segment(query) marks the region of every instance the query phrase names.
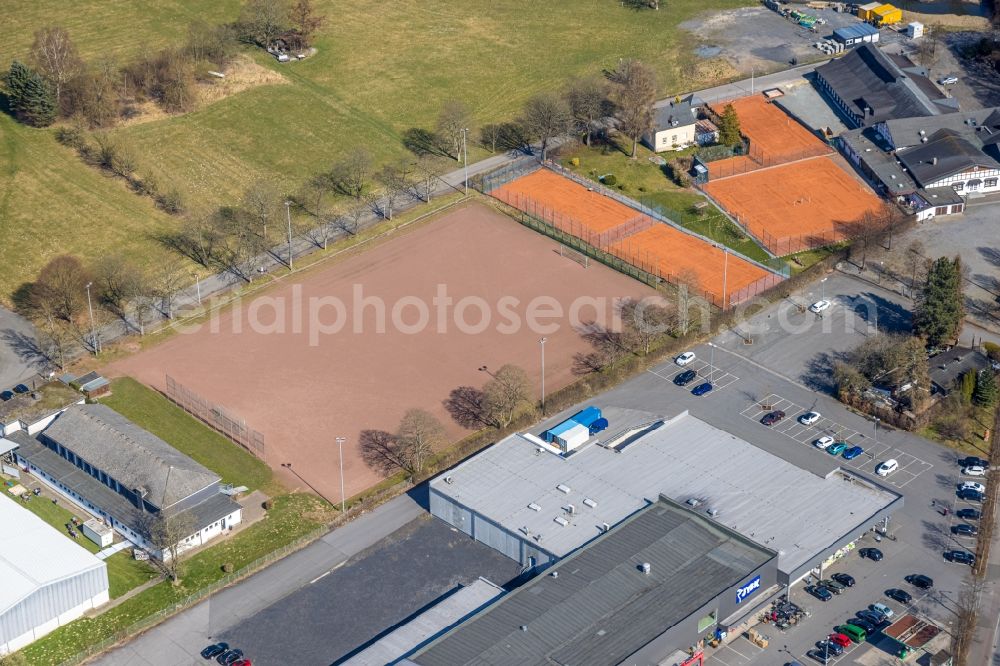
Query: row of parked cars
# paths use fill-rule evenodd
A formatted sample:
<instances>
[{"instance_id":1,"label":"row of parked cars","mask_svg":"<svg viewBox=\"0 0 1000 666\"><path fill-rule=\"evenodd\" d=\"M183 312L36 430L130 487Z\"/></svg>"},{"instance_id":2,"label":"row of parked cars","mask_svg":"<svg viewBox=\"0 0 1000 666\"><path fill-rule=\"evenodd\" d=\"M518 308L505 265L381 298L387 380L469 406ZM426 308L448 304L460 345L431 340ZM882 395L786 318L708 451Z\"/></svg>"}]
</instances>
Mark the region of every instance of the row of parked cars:
<instances>
[{"instance_id":1,"label":"row of parked cars","mask_svg":"<svg viewBox=\"0 0 1000 666\"><path fill-rule=\"evenodd\" d=\"M806 653L810 658L824 665L840 655L853 644L860 644L892 622L895 612L884 603L876 602L869 605L842 624L835 627L834 632L816 643L815 648ZM848 587L853 587L854 578L846 574L834 574L831 581L823 581L817 585L826 589L828 595L838 594ZM912 574L905 578L906 582L917 588L926 590L933 588L933 580L924 574ZM887 596L903 604L909 604L913 597L903 589L891 589L886 592ZM848 581L852 584L844 585Z\"/></svg>"},{"instance_id":2,"label":"row of parked cars","mask_svg":"<svg viewBox=\"0 0 1000 666\"><path fill-rule=\"evenodd\" d=\"M251 660L245 657L243 651L237 648L231 648L227 642L220 642L208 646L201 651L201 656L207 660L215 659L217 663L223 666L252 666Z\"/></svg>"},{"instance_id":3,"label":"row of parked cars","mask_svg":"<svg viewBox=\"0 0 1000 666\"><path fill-rule=\"evenodd\" d=\"M956 524L951 527L951 531L955 536L978 537L978 526L969 522L978 520L981 515L980 511L972 507L965 507L956 511L955 516L966 522ZM986 491L984 483L973 481L964 481L958 484L956 494L959 499L971 502L982 502ZM969 456L958 461L963 476L985 477L989 467L988 461L974 456ZM975 564L976 558L975 554L966 550L955 549L943 552L943 556L947 561L971 566ZM947 515L947 509L943 512Z\"/></svg>"}]
</instances>

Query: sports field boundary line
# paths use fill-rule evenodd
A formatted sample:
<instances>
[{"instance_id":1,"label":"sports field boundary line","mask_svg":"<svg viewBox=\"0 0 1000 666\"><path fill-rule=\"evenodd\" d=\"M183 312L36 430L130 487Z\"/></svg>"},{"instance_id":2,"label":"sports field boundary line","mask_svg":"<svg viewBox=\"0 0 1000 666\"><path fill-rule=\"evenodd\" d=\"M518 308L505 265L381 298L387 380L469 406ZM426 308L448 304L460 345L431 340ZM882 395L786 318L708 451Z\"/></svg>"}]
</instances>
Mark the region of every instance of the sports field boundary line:
<instances>
[{"instance_id":1,"label":"sports field boundary line","mask_svg":"<svg viewBox=\"0 0 1000 666\"><path fill-rule=\"evenodd\" d=\"M595 190L601 194L673 228L680 232L698 239L710 245L717 247L725 247L727 252L768 272L779 276L784 279L788 277L772 267L755 260L724 244L690 230L655 210L646 206L640 202L612 191L601 184L581 176L550 161L546 161L542 166L561 176L565 177L584 187ZM721 212L725 211L713 201L709 199Z\"/></svg>"},{"instance_id":2,"label":"sports field boundary line","mask_svg":"<svg viewBox=\"0 0 1000 666\"><path fill-rule=\"evenodd\" d=\"M279 283L288 278L313 269L328 260L390 236L416 223L460 204L475 200L471 195L463 195L461 198L422 214L413 219L379 233L349 246L321 256L312 263L277 276L272 276L270 281L246 285L242 291L232 292L223 301L215 302L208 308L199 307L196 314L185 317L179 316L170 321L168 325L162 326L153 331L149 331L149 336L175 330L178 324L182 325L218 311L243 298L257 294Z\"/></svg>"},{"instance_id":3,"label":"sports field boundary line","mask_svg":"<svg viewBox=\"0 0 1000 666\"><path fill-rule=\"evenodd\" d=\"M815 159L827 159L831 157L832 153L820 155L812 155L780 163L767 166L762 166L751 171L724 176L717 178L710 178L707 184L744 176L752 173L756 174L765 171L786 166L787 165L796 164Z\"/></svg>"}]
</instances>

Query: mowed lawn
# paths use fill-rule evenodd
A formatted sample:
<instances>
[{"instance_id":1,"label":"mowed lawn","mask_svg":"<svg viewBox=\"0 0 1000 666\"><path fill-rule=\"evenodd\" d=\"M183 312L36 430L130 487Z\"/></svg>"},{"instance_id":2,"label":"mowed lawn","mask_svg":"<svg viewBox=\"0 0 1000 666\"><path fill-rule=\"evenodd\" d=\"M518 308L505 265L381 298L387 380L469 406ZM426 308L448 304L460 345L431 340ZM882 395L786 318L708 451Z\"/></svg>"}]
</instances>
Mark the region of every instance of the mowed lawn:
<instances>
[{"instance_id":1,"label":"mowed lawn","mask_svg":"<svg viewBox=\"0 0 1000 666\"><path fill-rule=\"evenodd\" d=\"M749 0L677 0L661 11L636 11L607 0L531 3L520 0L402 0L374 4L360 0L317 1L328 20L317 40L318 55L301 62L280 64L257 49L256 61L284 75L291 85L268 85L250 89L188 114L114 130L135 145L140 169L153 170L182 193L188 208L200 213L236 201L249 181L266 177L288 193L356 146L365 146L382 162L408 156L400 137L410 127L432 128L443 101L459 98L473 109L477 125L514 118L527 98L541 91L562 89L571 76L602 73L623 58L636 57L655 67L663 96L706 81L681 82L680 68L691 61L698 37L677 28L679 23L702 11L747 5ZM6 270L0 278L0 300L6 300L19 283L33 278L46 259L59 252L74 252L91 259L110 247L144 261L160 261L168 254L156 237L179 224L117 180L104 177L56 144L51 131L30 131L0 119L0 245ZM240 4L233 0L207 4L193 0L137 0L132 2L13 0L6 9L7 40L0 44L0 67L28 53L34 30L45 25L67 26L83 54L90 59L111 56L122 62L145 50L182 42L191 21L223 22L237 17ZM472 145L472 159L487 153Z\"/></svg>"},{"instance_id":2,"label":"mowed lawn","mask_svg":"<svg viewBox=\"0 0 1000 666\"><path fill-rule=\"evenodd\" d=\"M101 400L105 404L221 476L224 483L247 486L252 491L268 485L271 480L271 472L267 465L239 446L188 414L155 391L128 377L112 380L112 395ZM272 488L264 488L265 492L273 492Z\"/></svg>"}]
</instances>

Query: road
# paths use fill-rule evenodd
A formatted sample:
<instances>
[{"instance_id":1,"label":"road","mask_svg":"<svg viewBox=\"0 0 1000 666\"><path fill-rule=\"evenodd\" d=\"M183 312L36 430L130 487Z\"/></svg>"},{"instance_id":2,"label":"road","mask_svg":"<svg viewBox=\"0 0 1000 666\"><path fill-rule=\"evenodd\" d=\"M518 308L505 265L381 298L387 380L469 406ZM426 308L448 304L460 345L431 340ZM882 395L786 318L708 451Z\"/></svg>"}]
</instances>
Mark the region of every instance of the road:
<instances>
[{"instance_id":1,"label":"road","mask_svg":"<svg viewBox=\"0 0 1000 666\"><path fill-rule=\"evenodd\" d=\"M808 74L827 61L823 61L799 66L764 76L756 77L701 90L693 93L707 103L747 96L755 92L759 93L767 89L778 87L803 79ZM654 109L669 105L674 99L669 98L655 102Z\"/></svg>"},{"instance_id":2,"label":"road","mask_svg":"<svg viewBox=\"0 0 1000 666\"><path fill-rule=\"evenodd\" d=\"M95 663L105 666L177 666L205 663L198 653L212 637L219 636L227 630L339 567L353 557L423 514L424 510L415 495L402 495L350 523L329 533L315 542L243 581L224 590L148 631L139 637L97 659Z\"/></svg>"},{"instance_id":3,"label":"road","mask_svg":"<svg viewBox=\"0 0 1000 666\"><path fill-rule=\"evenodd\" d=\"M39 349L34 326L24 318L0 306L0 390L5 390L16 384L27 380L35 375L46 366L47 360Z\"/></svg>"}]
</instances>

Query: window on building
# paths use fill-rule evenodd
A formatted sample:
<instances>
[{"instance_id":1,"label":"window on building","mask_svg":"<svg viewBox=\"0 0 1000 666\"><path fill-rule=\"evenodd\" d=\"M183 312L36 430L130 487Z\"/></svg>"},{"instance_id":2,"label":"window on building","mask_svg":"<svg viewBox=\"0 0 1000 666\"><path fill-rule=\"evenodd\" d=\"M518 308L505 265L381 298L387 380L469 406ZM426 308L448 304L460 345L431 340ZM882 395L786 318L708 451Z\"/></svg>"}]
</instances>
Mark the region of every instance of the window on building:
<instances>
[{"instance_id":1,"label":"window on building","mask_svg":"<svg viewBox=\"0 0 1000 666\"><path fill-rule=\"evenodd\" d=\"M997 187L998 182L998 178L986 178L984 181L984 187L988 188Z\"/></svg>"},{"instance_id":2,"label":"window on building","mask_svg":"<svg viewBox=\"0 0 1000 666\"><path fill-rule=\"evenodd\" d=\"M698 620L698 627L697 631L700 633L704 631L712 626L716 623L716 610L706 616Z\"/></svg>"},{"instance_id":3,"label":"window on building","mask_svg":"<svg viewBox=\"0 0 1000 666\"><path fill-rule=\"evenodd\" d=\"M962 182L957 182L959 183L954 183L952 186L954 190L959 192L964 190L964 183Z\"/></svg>"},{"instance_id":4,"label":"window on building","mask_svg":"<svg viewBox=\"0 0 1000 666\"><path fill-rule=\"evenodd\" d=\"M951 206L951 213L954 214L961 213L964 209L964 205L962 204L956 204Z\"/></svg>"},{"instance_id":5,"label":"window on building","mask_svg":"<svg viewBox=\"0 0 1000 666\"><path fill-rule=\"evenodd\" d=\"M935 215L947 215L948 213L948 206L939 206L935 208Z\"/></svg>"}]
</instances>

